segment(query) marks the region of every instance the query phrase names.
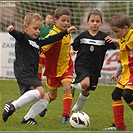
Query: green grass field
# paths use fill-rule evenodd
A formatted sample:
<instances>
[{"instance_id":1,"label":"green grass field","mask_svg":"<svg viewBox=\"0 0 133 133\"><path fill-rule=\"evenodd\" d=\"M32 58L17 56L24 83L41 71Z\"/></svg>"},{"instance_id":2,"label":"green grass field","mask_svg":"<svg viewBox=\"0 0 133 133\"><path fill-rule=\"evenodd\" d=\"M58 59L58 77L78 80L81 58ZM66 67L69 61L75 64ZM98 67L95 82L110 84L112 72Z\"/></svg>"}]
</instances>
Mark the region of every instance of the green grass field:
<instances>
[{"instance_id":1,"label":"green grass field","mask_svg":"<svg viewBox=\"0 0 133 133\"><path fill-rule=\"evenodd\" d=\"M45 116L45 117L42 118L38 115L36 119L38 123L39 124L35 126L31 125L22 125L20 122L23 117L27 112L31 106L32 104L26 106L20 109L19 109L10 117L9 118L7 122L3 122L3 121L0 114L0 131L56 131L66 131L64 132L73 131L80 132L80 131L84 132L95 131L102 131L103 128L108 127L112 124L113 121L112 106L111 94L115 86L107 85L98 85L97 89L93 92L92 91L89 99L85 105L83 109L83 111L87 113L90 117L90 120L91 124L89 128L81 129L77 129L73 128L68 124L61 124L60 122L62 111L62 90L60 87L58 90L58 97L55 101L51 102L49 106L48 105L48 110ZM2 110L4 106L4 102L7 100L13 100L17 99L20 95L19 89L16 80L0 80L0 91L1 89L0 96L0 113L2 113ZM127 127L127 131L133 131L133 113L127 105L125 103L125 122ZM76 90L75 96L73 100L73 106L78 96L80 92L79 90ZM48 90L45 86L47 92L49 91Z\"/></svg>"}]
</instances>

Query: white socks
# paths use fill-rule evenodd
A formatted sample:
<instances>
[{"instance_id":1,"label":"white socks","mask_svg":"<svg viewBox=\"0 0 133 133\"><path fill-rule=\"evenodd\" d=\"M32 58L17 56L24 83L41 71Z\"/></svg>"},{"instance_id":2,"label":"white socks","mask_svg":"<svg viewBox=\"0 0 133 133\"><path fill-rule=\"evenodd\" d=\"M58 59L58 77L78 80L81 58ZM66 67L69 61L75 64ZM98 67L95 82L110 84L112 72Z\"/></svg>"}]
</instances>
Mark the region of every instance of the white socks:
<instances>
[{"instance_id":1,"label":"white socks","mask_svg":"<svg viewBox=\"0 0 133 133\"><path fill-rule=\"evenodd\" d=\"M80 94L77 101L75 105L73 106L72 111L73 113L74 110L79 111L81 110L89 97L89 94L87 97L85 96L81 93Z\"/></svg>"},{"instance_id":2,"label":"white socks","mask_svg":"<svg viewBox=\"0 0 133 133\"><path fill-rule=\"evenodd\" d=\"M83 89L80 83L74 83L76 84L71 84L71 87L79 90L86 90L84 89Z\"/></svg>"},{"instance_id":3,"label":"white socks","mask_svg":"<svg viewBox=\"0 0 133 133\"><path fill-rule=\"evenodd\" d=\"M21 108L22 107L32 102L39 100L41 97L40 92L37 90L32 90L28 91L25 93L20 97L16 100L11 103L14 105L15 109Z\"/></svg>"},{"instance_id":4,"label":"white socks","mask_svg":"<svg viewBox=\"0 0 133 133\"><path fill-rule=\"evenodd\" d=\"M30 109L26 115L24 117L25 120L28 120L29 118L33 118L33 119L43 111L46 109L49 103L46 99L41 99L35 103Z\"/></svg>"}]
</instances>

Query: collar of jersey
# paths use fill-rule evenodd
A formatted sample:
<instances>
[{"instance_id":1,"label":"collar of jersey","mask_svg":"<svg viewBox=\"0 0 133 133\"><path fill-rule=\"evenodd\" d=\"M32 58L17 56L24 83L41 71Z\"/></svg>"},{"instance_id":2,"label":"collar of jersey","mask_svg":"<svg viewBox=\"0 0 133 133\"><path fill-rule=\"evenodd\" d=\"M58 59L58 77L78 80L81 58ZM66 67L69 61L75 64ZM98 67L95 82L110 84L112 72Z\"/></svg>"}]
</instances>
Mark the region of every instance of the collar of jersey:
<instances>
[{"instance_id":1,"label":"collar of jersey","mask_svg":"<svg viewBox=\"0 0 133 133\"><path fill-rule=\"evenodd\" d=\"M53 30L59 33L60 32L62 31L57 27L54 25Z\"/></svg>"}]
</instances>

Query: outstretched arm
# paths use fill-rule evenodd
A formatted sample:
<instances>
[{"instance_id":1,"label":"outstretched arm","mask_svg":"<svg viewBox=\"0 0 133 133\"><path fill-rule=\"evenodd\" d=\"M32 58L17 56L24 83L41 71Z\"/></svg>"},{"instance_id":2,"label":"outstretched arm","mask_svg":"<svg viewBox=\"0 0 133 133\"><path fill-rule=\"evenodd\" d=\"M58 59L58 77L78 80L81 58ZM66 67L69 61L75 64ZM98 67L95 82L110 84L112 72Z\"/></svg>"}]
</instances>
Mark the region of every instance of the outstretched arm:
<instances>
[{"instance_id":1,"label":"outstretched arm","mask_svg":"<svg viewBox=\"0 0 133 133\"><path fill-rule=\"evenodd\" d=\"M41 47L45 45L47 45L55 42L63 38L63 36L64 36L73 32L77 30L76 29L73 25L72 27L70 27L66 30L52 36L50 36L47 38L39 38L39 43Z\"/></svg>"},{"instance_id":2,"label":"outstretched arm","mask_svg":"<svg viewBox=\"0 0 133 133\"><path fill-rule=\"evenodd\" d=\"M9 34L13 36L17 41L21 43L22 42L26 39L25 38L21 32L15 30L14 26L12 25L11 25L7 27L7 32L9 32Z\"/></svg>"}]
</instances>

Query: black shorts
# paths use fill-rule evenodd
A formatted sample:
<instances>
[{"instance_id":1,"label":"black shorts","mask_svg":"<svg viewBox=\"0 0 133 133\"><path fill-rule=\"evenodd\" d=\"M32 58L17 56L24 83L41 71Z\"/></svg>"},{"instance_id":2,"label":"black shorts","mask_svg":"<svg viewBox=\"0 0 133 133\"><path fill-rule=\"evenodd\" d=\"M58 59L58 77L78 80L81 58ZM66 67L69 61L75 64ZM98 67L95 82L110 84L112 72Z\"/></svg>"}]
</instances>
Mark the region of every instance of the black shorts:
<instances>
[{"instance_id":1,"label":"black shorts","mask_svg":"<svg viewBox=\"0 0 133 133\"><path fill-rule=\"evenodd\" d=\"M78 83L82 81L85 77L89 77L90 79L90 86L85 90L93 90L93 92L96 88L98 83L98 78L100 78L91 72L89 72L91 71L86 68L80 67L77 69L76 70L76 77L73 83Z\"/></svg>"},{"instance_id":2,"label":"black shorts","mask_svg":"<svg viewBox=\"0 0 133 133\"><path fill-rule=\"evenodd\" d=\"M39 86L43 86L43 85L39 78L37 77L35 78L23 78L17 79L17 82L20 88L20 91L21 95L25 93L25 92L30 90L30 86L31 87L35 88Z\"/></svg>"}]
</instances>

